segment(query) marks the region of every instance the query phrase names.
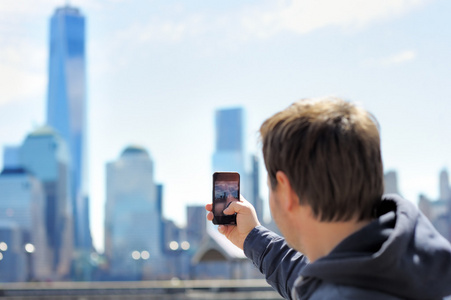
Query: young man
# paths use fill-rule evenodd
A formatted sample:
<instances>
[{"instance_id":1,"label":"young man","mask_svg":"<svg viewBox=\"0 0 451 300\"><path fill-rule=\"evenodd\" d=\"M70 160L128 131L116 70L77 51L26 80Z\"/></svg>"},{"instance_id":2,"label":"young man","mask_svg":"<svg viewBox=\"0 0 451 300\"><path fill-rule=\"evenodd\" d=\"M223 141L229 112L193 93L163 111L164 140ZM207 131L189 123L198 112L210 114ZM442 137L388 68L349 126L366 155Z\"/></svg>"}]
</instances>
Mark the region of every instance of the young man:
<instances>
[{"instance_id":1,"label":"young man","mask_svg":"<svg viewBox=\"0 0 451 300\"><path fill-rule=\"evenodd\" d=\"M224 210L225 214L237 213L237 226L221 225L217 229L237 246L244 250L246 255L265 276L267 280L284 298L293 299L440 299L451 294L451 245L433 227L414 205L396 195L383 196L383 170L377 121L370 113L348 102L333 97L316 100L301 100L266 120L260 128L265 164L268 172L269 202L272 215L284 238L277 235L260 225L252 205L241 197L241 202L234 202ZM207 204L207 220L212 220L211 204Z\"/></svg>"}]
</instances>

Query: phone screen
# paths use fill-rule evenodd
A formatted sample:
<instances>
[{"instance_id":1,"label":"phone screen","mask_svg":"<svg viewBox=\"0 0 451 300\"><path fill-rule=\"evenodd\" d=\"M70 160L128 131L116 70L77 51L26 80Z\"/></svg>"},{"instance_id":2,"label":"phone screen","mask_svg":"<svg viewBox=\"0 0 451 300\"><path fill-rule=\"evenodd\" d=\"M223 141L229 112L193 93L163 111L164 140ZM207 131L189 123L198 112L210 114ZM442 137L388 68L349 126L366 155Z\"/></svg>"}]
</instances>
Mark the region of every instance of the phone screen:
<instances>
[{"instance_id":1,"label":"phone screen","mask_svg":"<svg viewBox=\"0 0 451 300\"><path fill-rule=\"evenodd\" d=\"M236 214L230 215L225 215L223 211L231 202L235 201L239 201L240 193L240 177L238 173L234 172L215 172L213 175L213 216L214 214L213 223L216 224L236 224Z\"/></svg>"}]
</instances>

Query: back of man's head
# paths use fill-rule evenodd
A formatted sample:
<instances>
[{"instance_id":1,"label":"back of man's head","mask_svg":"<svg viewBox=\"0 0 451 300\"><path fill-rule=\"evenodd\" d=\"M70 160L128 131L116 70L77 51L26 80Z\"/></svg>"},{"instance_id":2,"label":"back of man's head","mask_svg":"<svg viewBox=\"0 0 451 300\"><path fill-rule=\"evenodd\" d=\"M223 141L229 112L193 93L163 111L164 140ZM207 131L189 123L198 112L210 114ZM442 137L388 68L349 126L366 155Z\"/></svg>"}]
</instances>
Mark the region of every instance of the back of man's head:
<instances>
[{"instance_id":1,"label":"back of man's head","mask_svg":"<svg viewBox=\"0 0 451 300\"><path fill-rule=\"evenodd\" d=\"M328 222L332 221L367 220L371 218L374 207L381 199L383 191L383 170L380 147L378 124L373 115L361 108L353 104L337 98L303 99L266 120L260 128L264 158L271 185L274 190L277 186L276 171L283 171L288 177L292 187L298 196L301 204L307 204L311 207L315 217L322 221Z\"/></svg>"}]
</instances>

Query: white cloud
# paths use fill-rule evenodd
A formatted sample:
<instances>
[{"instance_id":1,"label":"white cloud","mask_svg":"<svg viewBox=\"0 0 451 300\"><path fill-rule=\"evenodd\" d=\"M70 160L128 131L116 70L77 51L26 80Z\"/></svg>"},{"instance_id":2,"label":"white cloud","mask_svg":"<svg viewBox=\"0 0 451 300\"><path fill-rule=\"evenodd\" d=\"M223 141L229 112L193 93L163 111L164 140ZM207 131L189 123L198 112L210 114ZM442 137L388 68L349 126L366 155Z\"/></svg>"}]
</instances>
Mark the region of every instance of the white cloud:
<instances>
[{"instance_id":1,"label":"white cloud","mask_svg":"<svg viewBox=\"0 0 451 300\"><path fill-rule=\"evenodd\" d=\"M21 21L21 18L18 16L24 16L26 15L34 17L42 15L49 16L57 7L65 6L65 1L57 0L46 0L32 1L37 4L33 5L31 4L30 0L0 0L0 15L5 16L10 16ZM102 8L105 1L97 0L74 0L70 1L68 5L83 8L83 10L88 9L98 9ZM118 2L121 0L109 0L112 2Z\"/></svg>"},{"instance_id":2,"label":"white cloud","mask_svg":"<svg viewBox=\"0 0 451 300\"><path fill-rule=\"evenodd\" d=\"M291 1L279 0L276 5L266 7L262 9L261 7L248 8L242 16L241 21L245 32L250 35L254 35L264 39L283 31L288 31L300 34L304 34L319 29L330 26L335 26L343 28L361 28L372 22L403 14L425 3L428 0L373 0L369 1L359 0L295 0Z\"/></svg>"},{"instance_id":3,"label":"white cloud","mask_svg":"<svg viewBox=\"0 0 451 300\"><path fill-rule=\"evenodd\" d=\"M0 105L14 101L18 101L31 98L41 98L45 96L46 80L46 67L47 61L46 40L40 42L40 27L32 25L39 24L40 18L45 22L45 16L51 12L50 5L57 1L49 0L44 0L38 5L30 5L30 1L18 0L2 0L0 3L0 89L2 92L0 99ZM43 26L48 25L44 22Z\"/></svg>"},{"instance_id":4,"label":"white cloud","mask_svg":"<svg viewBox=\"0 0 451 300\"><path fill-rule=\"evenodd\" d=\"M116 38L121 39L127 38L134 39L139 38L141 42L162 41L177 42L185 38L190 38L213 32L222 38L243 40L255 38L268 38L284 31L292 32L298 34L305 34L326 27L333 26L345 29L359 29L373 22L401 15L423 5L430 0L290 0L258 2L258 4L246 6L234 11L216 15L184 15L177 11L177 16L170 19L157 18L153 17L141 23L134 23L117 35Z\"/></svg>"},{"instance_id":5,"label":"white cloud","mask_svg":"<svg viewBox=\"0 0 451 300\"><path fill-rule=\"evenodd\" d=\"M376 58L368 59L368 60L364 62L364 65L368 67L386 67L406 63L415 59L416 59L417 55L416 51L412 50L405 50L385 57L374 59Z\"/></svg>"},{"instance_id":6,"label":"white cloud","mask_svg":"<svg viewBox=\"0 0 451 300\"><path fill-rule=\"evenodd\" d=\"M280 0L275 1L271 0L241 7L231 11L210 14L203 12L191 13L188 8L189 2L170 9L171 13L160 16L156 14L149 16L144 19L136 19L119 30L111 33L91 42L90 49L93 60L97 63L93 70L97 76L129 64L129 58L146 57L147 46L153 47L161 43L177 43L189 39L202 39L203 43L202 51L208 54L212 47L216 47L239 50L239 44L250 39L261 39L270 38L282 32L290 32L301 35L326 27L336 27L341 29L350 30L360 29L374 22L399 16L423 5L429 0ZM397 60L403 60L414 59L408 56ZM110 63L109 57L114 57L114 65ZM97 49L103 49L101 54Z\"/></svg>"},{"instance_id":7,"label":"white cloud","mask_svg":"<svg viewBox=\"0 0 451 300\"><path fill-rule=\"evenodd\" d=\"M143 26L135 26L129 29L133 32L134 30L136 34L131 36L135 38L137 37L140 42L155 41L155 40L164 41L177 42L184 38L198 36L205 32L205 22L201 16L197 15L191 15L180 21L166 20L155 20ZM125 33L130 36L130 31Z\"/></svg>"},{"instance_id":8,"label":"white cloud","mask_svg":"<svg viewBox=\"0 0 451 300\"><path fill-rule=\"evenodd\" d=\"M129 26L101 37L100 39L90 41L88 45L88 54L93 62L92 68L93 76L102 76L107 73L116 71L129 65L131 59L138 59L141 57L147 58L148 47L153 47L157 44L174 44L186 39L199 37L211 30L207 22L201 15L195 14L191 14L175 19L165 19L157 17L153 17L147 22L134 21Z\"/></svg>"},{"instance_id":9,"label":"white cloud","mask_svg":"<svg viewBox=\"0 0 451 300\"><path fill-rule=\"evenodd\" d=\"M413 60L416 58L416 52L412 50L406 50L388 57L382 60L382 64L387 65L394 65L399 64Z\"/></svg>"},{"instance_id":10,"label":"white cloud","mask_svg":"<svg viewBox=\"0 0 451 300\"><path fill-rule=\"evenodd\" d=\"M22 69L0 64L0 90L2 90L2 95L0 98L0 105L8 102L22 99L26 97L41 97L43 96L46 84L46 77L41 74L30 72Z\"/></svg>"}]
</instances>

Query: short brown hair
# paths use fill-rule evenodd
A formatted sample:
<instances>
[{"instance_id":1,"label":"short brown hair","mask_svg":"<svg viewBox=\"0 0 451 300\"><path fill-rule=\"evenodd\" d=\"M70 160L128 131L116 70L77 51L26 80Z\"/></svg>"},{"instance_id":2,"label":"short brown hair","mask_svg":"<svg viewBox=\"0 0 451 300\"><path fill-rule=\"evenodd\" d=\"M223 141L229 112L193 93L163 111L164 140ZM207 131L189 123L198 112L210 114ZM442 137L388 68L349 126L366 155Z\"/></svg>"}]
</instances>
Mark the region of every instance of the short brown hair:
<instances>
[{"instance_id":1,"label":"short brown hair","mask_svg":"<svg viewBox=\"0 0 451 300\"><path fill-rule=\"evenodd\" d=\"M292 187L298 196L301 204L308 204L312 209L314 216L321 221L346 221L356 218L360 220L371 219L375 205L380 201L383 193L383 170L380 147L379 127L377 121L373 115L358 106L338 98L327 97L320 99L304 99L294 103L286 109L276 114L265 121L260 128L263 150L263 154L271 185L273 189L277 186L276 171L283 171L287 176Z\"/></svg>"}]
</instances>

